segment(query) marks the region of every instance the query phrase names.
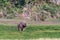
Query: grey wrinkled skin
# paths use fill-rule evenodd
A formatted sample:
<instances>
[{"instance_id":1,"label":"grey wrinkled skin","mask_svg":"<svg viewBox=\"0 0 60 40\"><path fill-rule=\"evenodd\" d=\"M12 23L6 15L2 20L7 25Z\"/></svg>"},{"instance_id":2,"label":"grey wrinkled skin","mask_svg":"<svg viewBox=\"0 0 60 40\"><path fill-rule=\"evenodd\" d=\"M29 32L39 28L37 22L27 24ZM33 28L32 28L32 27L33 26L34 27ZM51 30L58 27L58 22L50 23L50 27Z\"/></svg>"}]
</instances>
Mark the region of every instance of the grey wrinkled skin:
<instances>
[{"instance_id":1,"label":"grey wrinkled skin","mask_svg":"<svg viewBox=\"0 0 60 40\"><path fill-rule=\"evenodd\" d=\"M24 31L22 30L26 27L26 23L24 22L20 22L18 25L18 31L21 31L19 30Z\"/></svg>"}]
</instances>

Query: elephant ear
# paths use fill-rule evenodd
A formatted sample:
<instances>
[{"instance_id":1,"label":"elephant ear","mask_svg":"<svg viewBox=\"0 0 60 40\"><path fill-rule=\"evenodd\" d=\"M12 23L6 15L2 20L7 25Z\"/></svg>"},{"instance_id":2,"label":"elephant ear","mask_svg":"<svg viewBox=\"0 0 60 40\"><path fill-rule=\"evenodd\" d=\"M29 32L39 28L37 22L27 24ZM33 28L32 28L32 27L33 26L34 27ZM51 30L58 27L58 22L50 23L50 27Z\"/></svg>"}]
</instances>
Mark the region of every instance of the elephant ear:
<instances>
[{"instance_id":1,"label":"elephant ear","mask_svg":"<svg viewBox=\"0 0 60 40\"><path fill-rule=\"evenodd\" d=\"M24 26L26 26L26 23L24 23Z\"/></svg>"}]
</instances>

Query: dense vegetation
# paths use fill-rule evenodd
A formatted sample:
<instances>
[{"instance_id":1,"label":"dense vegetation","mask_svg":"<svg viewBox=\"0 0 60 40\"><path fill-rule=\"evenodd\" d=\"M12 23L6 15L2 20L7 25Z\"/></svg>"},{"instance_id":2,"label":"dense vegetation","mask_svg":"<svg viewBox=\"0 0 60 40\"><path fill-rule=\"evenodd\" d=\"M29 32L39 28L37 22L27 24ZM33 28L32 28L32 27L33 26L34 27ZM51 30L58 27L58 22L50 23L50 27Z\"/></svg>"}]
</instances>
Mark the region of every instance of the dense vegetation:
<instances>
[{"instance_id":1,"label":"dense vegetation","mask_svg":"<svg viewBox=\"0 0 60 40\"><path fill-rule=\"evenodd\" d=\"M2 11L4 13L4 17L6 17L6 18L13 18L16 17L19 13L24 12L24 7L26 7L30 9L32 14L34 15L34 14L38 14L40 16L39 14L41 13L41 17L38 17L38 19L39 19L43 21L47 18L48 14L45 13L44 11L49 12L52 14L50 15L53 18L55 16L56 18L58 18L57 13L59 14L60 13L60 6L59 5L53 4L52 3L48 3L48 1L47 0L0 0L0 11ZM36 19L35 16L31 18L34 18ZM43 12L42 14L41 12ZM43 11L43 10L45 10ZM33 14L33 13L35 13ZM46 15L47 15L47 16Z\"/></svg>"}]
</instances>

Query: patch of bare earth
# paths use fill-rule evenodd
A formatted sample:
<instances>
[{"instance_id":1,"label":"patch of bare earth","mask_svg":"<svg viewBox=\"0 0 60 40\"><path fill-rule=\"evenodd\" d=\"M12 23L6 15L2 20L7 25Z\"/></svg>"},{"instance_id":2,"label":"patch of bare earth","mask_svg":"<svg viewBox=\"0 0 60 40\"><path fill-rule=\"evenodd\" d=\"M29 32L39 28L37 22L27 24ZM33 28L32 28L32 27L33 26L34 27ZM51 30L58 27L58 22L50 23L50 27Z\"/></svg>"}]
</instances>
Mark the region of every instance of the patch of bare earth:
<instances>
[{"instance_id":1,"label":"patch of bare earth","mask_svg":"<svg viewBox=\"0 0 60 40\"><path fill-rule=\"evenodd\" d=\"M41 22L43 21L36 21L26 20L22 20L10 19L0 19L0 24L12 24L10 25L15 24L17 24L21 21L25 21L30 25L53 25L60 24L60 21L56 20L48 21Z\"/></svg>"}]
</instances>

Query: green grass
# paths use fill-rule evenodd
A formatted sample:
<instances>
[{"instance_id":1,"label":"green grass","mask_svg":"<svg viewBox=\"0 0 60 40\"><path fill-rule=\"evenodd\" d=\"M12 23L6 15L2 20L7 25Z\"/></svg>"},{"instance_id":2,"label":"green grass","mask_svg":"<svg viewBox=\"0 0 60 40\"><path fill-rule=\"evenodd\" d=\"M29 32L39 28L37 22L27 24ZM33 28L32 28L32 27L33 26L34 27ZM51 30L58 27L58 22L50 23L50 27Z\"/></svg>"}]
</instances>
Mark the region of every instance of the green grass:
<instances>
[{"instance_id":1,"label":"green grass","mask_svg":"<svg viewBox=\"0 0 60 40\"><path fill-rule=\"evenodd\" d=\"M34 39L39 38L60 38L60 25L52 25L48 26L44 25L43 27L43 25L39 26L33 25L28 26L23 32L19 32L17 29L17 26L7 25L0 25L0 39L8 39L6 38L11 39L31 39L29 38L33 39L34 37Z\"/></svg>"}]
</instances>

